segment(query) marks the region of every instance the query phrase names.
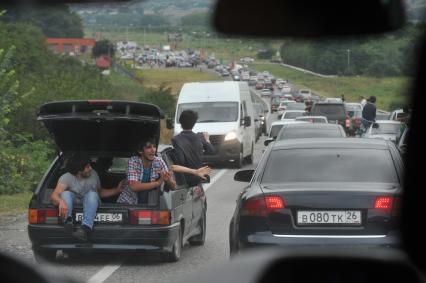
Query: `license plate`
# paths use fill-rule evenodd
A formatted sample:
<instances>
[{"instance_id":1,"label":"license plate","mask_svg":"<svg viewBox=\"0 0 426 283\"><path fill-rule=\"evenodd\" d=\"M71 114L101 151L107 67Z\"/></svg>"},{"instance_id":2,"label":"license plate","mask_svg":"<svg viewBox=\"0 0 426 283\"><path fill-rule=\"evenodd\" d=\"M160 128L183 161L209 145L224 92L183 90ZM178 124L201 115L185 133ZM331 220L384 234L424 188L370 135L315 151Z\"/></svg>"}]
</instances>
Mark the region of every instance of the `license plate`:
<instances>
[{"instance_id":1,"label":"license plate","mask_svg":"<svg viewBox=\"0 0 426 283\"><path fill-rule=\"evenodd\" d=\"M121 213L97 213L94 221L96 222L109 223L121 223L123 220L123 214ZM83 219L83 213L76 213L75 219L77 222L81 222Z\"/></svg>"},{"instance_id":2,"label":"license plate","mask_svg":"<svg viewBox=\"0 0 426 283\"><path fill-rule=\"evenodd\" d=\"M361 225L361 211L297 211L297 223L302 225L305 224L342 224Z\"/></svg>"}]
</instances>

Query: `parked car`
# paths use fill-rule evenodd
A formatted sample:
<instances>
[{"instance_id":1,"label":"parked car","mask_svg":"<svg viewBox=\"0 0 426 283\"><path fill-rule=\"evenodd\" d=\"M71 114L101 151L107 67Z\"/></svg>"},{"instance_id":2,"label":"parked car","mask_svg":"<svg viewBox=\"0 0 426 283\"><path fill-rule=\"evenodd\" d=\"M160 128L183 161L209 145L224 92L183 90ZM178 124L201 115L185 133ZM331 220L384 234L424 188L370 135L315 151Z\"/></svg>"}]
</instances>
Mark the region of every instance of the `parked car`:
<instances>
[{"instance_id":1,"label":"parked car","mask_svg":"<svg viewBox=\"0 0 426 283\"><path fill-rule=\"evenodd\" d=\"M379 140L335 138L337 139L309 139L278 140L268 146L256 170L241 170L234 175L234 181L250 182L238 197L235 211L230 221L229 240L231 256L237 254L244 250L265 245L280 246L288 248L322 246L363 248L372 247L400 247L401 243L398 231L399 223L399 201L402 191L403 162L394 144Z\"/></svg>"},{"instance_id":2,"label":"parked car","mask_svg":"<svg viewBox=\"0 0 426 283\"><path fill-rule=\"evenodd\" d=\"M190 239L190 244L199 245L204 244L206 229L206 197L203 191L194 192L195 188L187 186L183 175L176 173L177 189L172 191L166 186L149 191L148 203L134 205L118 204L115 198L103 200L97 211L95 226L86 244L81 243L66 232L58 213L58 207L53 205L50 198L60 176L66 172L67 161L77 152L85 152L92 159L95 169L100 159L110 159L113 169L98 173L102 184L107 178L113 188L122 180L126 178L127 159L136 152L138 143L145 138L159 139L160 118L163 118L163 112L156 106L143 103L119 101L67 101L47 103L41 107L38 113L38 120L43 122L48 131L52 134L60 152L53 162L40 182L30 201L28 232L35 258L53 260L58 250L66 251L95 250L147 250L161 252L166 261L176 261L180 258L184 239ZM170 146L159 146L158 154L170 166L175 162L174 151ZM74 220L79 221L78 215L82 212L82 205L76 205L74 209Z\"/></svg>"},{"instance_id":3,"label":"parked car","mask_svg":"<svg viewBox=\"0 0 426 283\"><path fill-rule=\"evenodd\" d=\"M365 138L378 139L382 139L391 141L395 143L396 143L397 138L400 137L401 133L401 122L397 121L389 120L376 120L376 122L372 124L371 125L367 130L363 137Z\"/></svg>"}]
</instances>

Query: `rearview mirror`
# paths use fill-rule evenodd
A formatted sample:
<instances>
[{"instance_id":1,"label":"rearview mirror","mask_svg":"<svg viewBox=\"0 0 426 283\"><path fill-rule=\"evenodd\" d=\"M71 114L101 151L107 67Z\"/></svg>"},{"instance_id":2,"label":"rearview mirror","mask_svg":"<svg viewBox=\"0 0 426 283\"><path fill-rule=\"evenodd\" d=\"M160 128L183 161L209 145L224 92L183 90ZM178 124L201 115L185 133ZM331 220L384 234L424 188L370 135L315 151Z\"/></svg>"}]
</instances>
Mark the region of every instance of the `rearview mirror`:
<instances>
[{"instance_id":1,"label":"rearview mirror","mask_svg":"<svg viewBox=\"0 0 426 283\"><path fill-rule=\"evenodd\" d=\"M251 118L250 116L246 116L242 121L242 125L246 127L252 126L251 125Z\"/></svg>"},{"instance_id":2,"label":"rearview mirror","mask_svg":"<svg viewBox=\"0 0 426 283\"><path fill-rule=\"evenodd\" d=\"M272 142L275 140L272 138L268 138L264 141L264 145L267 146Z\"/></svg>"},{"instance_id":3,"label":"rearview mirror","mask_svg":"<svg viewBox=\"0 0 426 283\"><path fill-rule=\"evenodd\" d=\"M253 176L254 172L254 170L252 169L250 170L242 170L235 173L234 177L234 181L246 182L250 182Z\"/></svg>"},{"instance_id":4,"label":"rearview mirror","mask_svg":"<svg viewBox=\"0 0 426 283\"><path fill-rule=\"evenodd\" d=\"M174 127L174 122L171 118L167 118L166 121L166 128L169 129L173 129Z\"/></svg>"}]
</instances>

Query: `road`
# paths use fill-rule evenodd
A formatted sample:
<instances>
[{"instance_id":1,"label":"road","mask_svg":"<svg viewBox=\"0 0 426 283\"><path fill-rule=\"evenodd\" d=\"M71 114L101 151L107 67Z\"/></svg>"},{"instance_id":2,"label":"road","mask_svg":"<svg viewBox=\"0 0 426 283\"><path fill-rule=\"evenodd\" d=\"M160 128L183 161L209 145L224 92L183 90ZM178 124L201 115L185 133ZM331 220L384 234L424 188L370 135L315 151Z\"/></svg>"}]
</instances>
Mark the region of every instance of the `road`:
<instances>
[{"instance_id":1,"label":"road","mask_svg":"<svg viewBox=\"0 0 426 283\"><path fill-rule=\"evenodd\" d=\"M229 261L228 225L235 208L235 201L238 195L246 184L233 181L236 169L218 169L213 169L212 183L207 185L206 191L208 204L207 219L207 233L205 245L200 247L184 246L181 260L176 263L167 263L161 262L158 255L138 252L118 253L88 253L73 257L69 257L65 254L59 253L53 267L58 271L81 282L142 282L146 283L153 282L168 282L180 278L185 278L188 274L204 270L212 265ZM27 223L26 214L21 216L0 219L0 250L5 251L34 262L26 227ZM264 149L263 142L265 137L261 137L255 146L254 157L254 165L244 165L244 169L254 168L259 160ZM270 119L277 119L273 114Z\"/></svg>"}]
</instances>

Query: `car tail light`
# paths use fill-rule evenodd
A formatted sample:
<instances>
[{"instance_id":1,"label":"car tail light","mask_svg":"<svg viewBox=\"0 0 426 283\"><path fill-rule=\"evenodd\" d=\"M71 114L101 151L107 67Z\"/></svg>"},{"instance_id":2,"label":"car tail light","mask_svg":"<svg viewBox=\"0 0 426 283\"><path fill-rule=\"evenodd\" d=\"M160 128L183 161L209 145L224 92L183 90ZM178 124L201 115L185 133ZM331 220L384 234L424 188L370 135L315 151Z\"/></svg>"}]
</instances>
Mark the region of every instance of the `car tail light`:
<instances>
[{"instance_id":1,"label":"car tail light","mask_svg":"<svg viewBox=\"0 0 426 283\"><path fill-rule=\"evenodd\" d=\"M58 224L59 222L59 214L57 209L29 209L28 216L28 220L29 224Z\"/></svg>"},{"instance_id":2,"label":"car tail light","mask_svg":"<svg viewBox=\"0 0 426 283\"><path fill-rule=\"evenodd\" d=\"M241 215L258 216L265 217L269 214L275 210L280 209L284 209L285 205L284 200L279 196L269 195L264 197L257 197L249 199L243 204L241 211Z\"/></svg>"},{"instance_id":3,"label":"car tail light","mask_svg":"<svg viewBox=\"0 0 426 283\"><path fill-rule=\"evenodd\" d=\"M394 198L390 196L380 196L382 197L377 197L375 200L374 208L377 209L388 211L392 211L393 206L394 202Z\"/></svg>"},{"instance_id":4,"label":"car tail light","mask_svg":"<svg viewBox=\"0 0 426 283\"><path fill-rule=\"evenodd\" d=\"M171 221L170 216L170 212L168 211L163 211L143 210L134 210L130 212L130 224L141 225L145 224L146 225L169 225Z\"/></svg>"},{"instance_id":5,"label":"car tail light","mask_svg":"<svg viewBox=\"0 0 426 283\"><path fill-rule=\"evenodd\" d=\"M110 100L88 100L89 105L90 105L107 106L112 104L112 101Z\"/></svg>"}]
</instances>

